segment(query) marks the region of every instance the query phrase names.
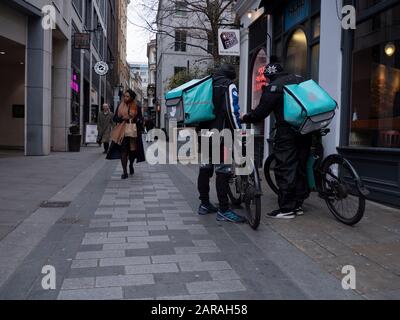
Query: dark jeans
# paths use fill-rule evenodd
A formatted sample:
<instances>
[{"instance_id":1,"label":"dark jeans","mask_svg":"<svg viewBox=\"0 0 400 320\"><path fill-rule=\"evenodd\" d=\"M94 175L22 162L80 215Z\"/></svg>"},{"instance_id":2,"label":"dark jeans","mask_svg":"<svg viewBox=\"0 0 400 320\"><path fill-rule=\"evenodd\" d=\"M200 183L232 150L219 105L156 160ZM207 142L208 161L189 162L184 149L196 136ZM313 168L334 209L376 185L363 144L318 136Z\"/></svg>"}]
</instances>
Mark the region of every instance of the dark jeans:
<instances>
[{"instance_id":1,"label":"dark jeans","mask_svg":"<svg viewBox=\"0 0 400 320\"><path fill-rule=\"evenodd\" d=\"M304 200L309 197L310 191L307 178L307 163L310 155L312 142L312 134L302 135L296 133L291 127L281 127L277 129L274 148L274 152L277 161L275 169L275 175L279 191L279 206L282 212L288 212L303 204Z\"/></svg>"},{"instance_id":2,"label":"dark jeans","mask_svg":"<svg viewBox=\"0 0 400 320\"><path fill-rule=\"evenodd\" d=\"M215 167L216 175L216 187L220 211L224 212L230 209L228 193L229 191L229 181L231 174L231 166L227 165L218 165ZM200 201L204 204L208 204L210 201L209 197L210 187L210 180L214 173L214 165L210 164L211 165L201 165L199 174L198 179L198 190L200 194Z\"/></svg>"}]
</instances>

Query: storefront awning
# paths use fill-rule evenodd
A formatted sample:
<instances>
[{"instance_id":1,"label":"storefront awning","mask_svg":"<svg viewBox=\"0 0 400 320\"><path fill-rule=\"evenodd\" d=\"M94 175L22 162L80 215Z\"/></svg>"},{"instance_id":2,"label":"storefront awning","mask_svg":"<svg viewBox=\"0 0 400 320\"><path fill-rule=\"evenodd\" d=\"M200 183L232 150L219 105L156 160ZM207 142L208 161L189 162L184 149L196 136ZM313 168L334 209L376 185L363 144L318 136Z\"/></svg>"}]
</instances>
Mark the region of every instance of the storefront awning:
<instances>
[{"instance_id":1,"label":"storefront awning","mask_svg":"<svg viewBox=\"0 0 400 320\"><path fill-rule=\"evenodd\" d=\"M264 8L264 12L268 14L272 14L275 10L276 8L284 6L289 1L287 0L261 0L260 5L259 3L259 8Z\"/></svg>"}]
</instances>

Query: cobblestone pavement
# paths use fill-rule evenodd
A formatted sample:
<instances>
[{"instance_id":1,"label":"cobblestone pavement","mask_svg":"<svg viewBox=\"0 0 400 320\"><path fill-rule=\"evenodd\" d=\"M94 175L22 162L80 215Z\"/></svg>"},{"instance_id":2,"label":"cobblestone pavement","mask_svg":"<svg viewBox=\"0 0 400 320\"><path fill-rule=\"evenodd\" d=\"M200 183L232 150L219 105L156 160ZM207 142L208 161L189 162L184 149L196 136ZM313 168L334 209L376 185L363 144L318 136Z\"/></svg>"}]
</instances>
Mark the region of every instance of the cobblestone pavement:
<instances>
[{"instance_id":1,"label":"cobblestone pavement","mask_svg":"<svg viewBox=\"0 0 400 320\"><path fill-rule=\"evenodd\" d=\"M88 179L87 183L68 208L58 214L56 221L7 279L0 288L0 299L204 299L214 300L223 299L356 299L369 298L370 291L344 291L337 270L345 260L342 252L336 252L337 247L334 241L317 237L318 226L314 215L296 223L271 222L264 219L259 231L255 232L248 226L217 222L214 215L203 217L197 215L197 192L195 183L197 168L178 166L151 166L144 164L136 166L136 174L128 180L120 181L121 169L117 162L102 162L95 176L82 175L82 179ZM56 290L42 290L43 265L53 265L56 270ZM398 289L398 276L392 274L392 286L387 286L387 276L380 283L386 296L393 297ZM312 241L317 238L333 248L328 255L321 248L317 253ZM54 210L42 213L31 224L40 228L41 222L56 214ZM12 262L14 258L9 258L0 241L0 266ZM272 204L271 198L268 194L264 200L264 210ZM372 274L364 267L361 271L361 279ZM19 246L28 246L31 239L19 240ZM313 228L313 233L305 227L307 219ZM306 236L302 232L308 232L309 242L303 240ZM322 227L327 228L327 222L321 219ZM366 286L377 287L372 283L364 282ZM342 227L338 226L337 232L343 232Z\"/></svg>"}]
</instances>

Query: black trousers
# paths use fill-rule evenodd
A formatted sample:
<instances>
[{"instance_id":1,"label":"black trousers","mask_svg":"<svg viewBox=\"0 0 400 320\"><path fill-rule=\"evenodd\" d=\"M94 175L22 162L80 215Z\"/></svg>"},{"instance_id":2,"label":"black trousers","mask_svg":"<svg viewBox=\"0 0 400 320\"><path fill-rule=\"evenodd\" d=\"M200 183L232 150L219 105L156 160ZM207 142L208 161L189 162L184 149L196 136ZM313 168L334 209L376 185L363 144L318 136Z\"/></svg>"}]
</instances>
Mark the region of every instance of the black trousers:
<instances>
[{"instance_id":1,"label":"black trousers","mask_svg":"<svg viewBox=\"0 0 400 320\"><path fill-rule=\"evenodd\" d=\"M103 144L104 148L104 151L107 152L108 152L109 147L109 143L108 142L104 142Z\"/></svg>"},{"instance_id":2,"label":"black trousers","mask_svg":"<svg viewBox=\"0 0 400 320\"><path fill-rule=\"evenodd\" d=\"M201 165L198 178L198 190L200 195L199 200L204 204L208 204L210 201L209 195L210 189L210 180L213 176L215 169L216 173L216 187L217 195L219 203L219 207L222 212L228 211L230 207L228 194L229 190L229 180L231 176L231 166L222 164L215 166L211 164L206 165Z\"/></svg>"},{"instance_id":3,"label":"black trousers","mask_svg":"<svg viewBox=\"0 0 400 320\"><path fill-rule=\"evenodd\" d=\"M275 175L279 191L278 201L281 211L286 212L291 211L303 204L304 200L308 198L310 193L307 177L307 163L310 156L312 141L312 134L304 135L297 133L290 127L279 127L277 131L275 140L274 151L277 161L275 169Z\"/></svg>"}]
</instances>

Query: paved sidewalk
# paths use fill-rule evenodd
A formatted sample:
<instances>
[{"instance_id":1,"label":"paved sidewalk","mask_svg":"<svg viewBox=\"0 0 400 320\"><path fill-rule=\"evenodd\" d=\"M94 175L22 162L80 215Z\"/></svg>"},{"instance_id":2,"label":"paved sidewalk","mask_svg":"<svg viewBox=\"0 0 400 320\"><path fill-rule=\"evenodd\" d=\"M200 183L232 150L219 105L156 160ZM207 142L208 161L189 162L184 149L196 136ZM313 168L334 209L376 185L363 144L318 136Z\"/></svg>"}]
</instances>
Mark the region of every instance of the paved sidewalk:
<instances>
[{"instance_id":1,"label":"paved sidewalk","mask_svg":"<svg viewBox=\"0 0 400 320\"><path fill-rule=\"evenodd\" d=\"M121 169L118 161L106 161L100 155L98 148L79 154L55 154L51 159L39 158L19 162L22 167L27 163L34 163L42 170L29 182L33 185L44 184L47 178L52 188L39 187L41 198L27 202L26 208L34 208L34 204L46 200L71 202L67 208L39 208L0 241L0 299L238 299L398 299L400 295L399 249L400 231L400 215L398 210L368 203L365 219L354 228L344 226L333 219L325 205L320 199L313 197L306 204L306 216L290 221L268 220L264 214L259 232L254 232L249 226L217 222L214 215L203 217L197 215L198 199L196 184L198 168L194 166L151 166L144 164L136 165L136 175L127 180L120 180ZM343 265L354 265L357 271L357 291L344 291L341 286L341 270ZM42 267L50 264L56 268L56 290L42 290ZM276 199L264 185L263 213L275 208ZM46 172L66 166L62 181ZM17 179L17 190L22 190L23 182ZM215 188L212 188L212 198L216 199Z\"/></svg>"},{"instance_id":2,"label":"paved sidewalk","mask_svg":"<svg viewBox=\"0 0 400 320\"><path fill-rule=\"evenodd\" d=\"M145 164L136 167L136 175L128 180L120 181L121 167L115 162L107 162L98 172L49 230L46 235L20 264L0 289L0 298L5 299L230 299L361 299L360 294L343 290L338 280L268 226L263 225L259 232L254 232L246 225L221 224L216 222L215 216L200 217L196 213L197 205L197 191L190 175L190 168L171 166L149 166ZM41 270L44 265L53 265L57 272L57 290L43 290L41 285L42 277Z\"/></svg>"},{"instance_id":3,"label":"paved sidewalk","mask_svg":"<svg viewBox=\"0 0 400 320\"><path fill-rule=\"evenodd\" d=\"M80 173L101 156L100 148L92 147L82 148L81 153L53 153L46 157L24 157L22 153L18 151L0 151L0 240L16 228L19 224L33 213L40 205L44 201L48 200L61 189L68 184Z\"/></svg>"}]
</instances>

